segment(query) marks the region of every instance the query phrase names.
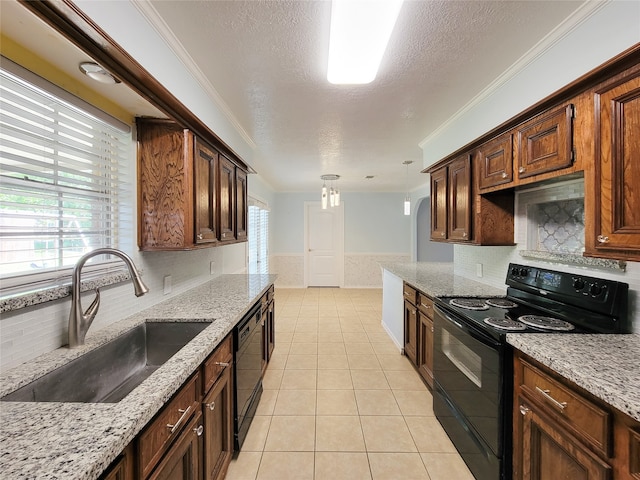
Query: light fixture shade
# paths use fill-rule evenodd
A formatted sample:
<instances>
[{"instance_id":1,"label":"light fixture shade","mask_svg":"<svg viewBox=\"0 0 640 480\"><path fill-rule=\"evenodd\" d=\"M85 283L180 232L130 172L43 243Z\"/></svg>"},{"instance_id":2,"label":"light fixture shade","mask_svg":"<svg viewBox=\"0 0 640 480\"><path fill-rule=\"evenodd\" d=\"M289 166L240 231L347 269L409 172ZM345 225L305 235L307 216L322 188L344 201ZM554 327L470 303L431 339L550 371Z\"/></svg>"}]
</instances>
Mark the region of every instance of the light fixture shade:
<instances>
[{"instance_id":1,"label":"light fixture shade","mask_svg":"<svg viewBox=\"0 0 640 480\"><path fill-rule=\"evenodd\" d=\"M403 0L375 0L365 1L343 0L332 0L329 54L327 77L328 81L333 84L366 84L374 80L401 7Z\"/></svg>"},{"instance_id":2,"label":"light fixture shade","mask_svg":"<svg viewBox=\"0 0 640 480\"><path fill-rule=\"evenodd\" d=\"M330 188L329 199L329 203L331 207L334 207L335 205L335 192L333 188L333 187Z\"/></svg>"},{"instance_id":3,"label":"light fixture shade","mask_svg":"<svg viewBox=\"0 0 640 480\"><path fill-rule=\"evenodd\" d=\"M327 209L328 204L328 200L327 189L325 185L323 185L321 195L321 205L322 209Z\"/></svg>"},{"instance_id":4,"label":"light fixture shade","mask_svg":"<svg viewBox=\"0 0 640 480\"><path fill-rule=\"evenodd\" d=\"M335 206L340 206L340 191L336 189L335 192L334 196L334 200Z\"/></svg>"},{"instance_id":5,"label":"light fixture shade","mask_svg":"<svg viewBox=\"0 0 640 480\"><path fill-rule=\"evenodd\" d=\"M406 216L410 215L411 211L411 205L410 198L407 196L404 201L404 215Z\"/></svg>"}]
</instances>

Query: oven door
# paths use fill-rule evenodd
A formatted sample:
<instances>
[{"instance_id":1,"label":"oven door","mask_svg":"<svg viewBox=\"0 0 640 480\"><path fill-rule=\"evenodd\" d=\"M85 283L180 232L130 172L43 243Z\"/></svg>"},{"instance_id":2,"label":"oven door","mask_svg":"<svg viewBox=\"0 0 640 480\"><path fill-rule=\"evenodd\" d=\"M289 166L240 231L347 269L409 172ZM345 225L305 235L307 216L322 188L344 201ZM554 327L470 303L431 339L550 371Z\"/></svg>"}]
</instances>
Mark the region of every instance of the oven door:
<instances>
[{"instance_id":1,"label":"oven door","mask_svg":"<svg viewBox=\"0 0 640 480\"><path fill-rule=\"evenodd\" d=\"M472 444L470 449L478 451L481 457L496 457L495 461L504 456L505 396L509 394L506 390L504 382L508 374L505 370L504 353L506 348L502 343L468 324L460 317L444 310L436 305L434 320L434 409L437 416L458 448L462 444ZM449 431L443 419L446 415L448 424L456 423L455 434Z\"/></svg>"}]
</instances>

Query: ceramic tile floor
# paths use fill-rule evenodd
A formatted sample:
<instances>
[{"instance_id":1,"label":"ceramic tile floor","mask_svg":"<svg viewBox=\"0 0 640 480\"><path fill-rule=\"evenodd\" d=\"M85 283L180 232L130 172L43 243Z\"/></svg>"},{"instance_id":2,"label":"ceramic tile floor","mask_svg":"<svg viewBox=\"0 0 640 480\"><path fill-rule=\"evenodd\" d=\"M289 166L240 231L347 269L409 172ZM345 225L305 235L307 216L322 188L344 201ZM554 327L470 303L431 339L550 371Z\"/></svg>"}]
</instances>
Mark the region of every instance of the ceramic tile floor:
<instances>
[{"instance_id":1,"label":"ceramic tile floor","mask_svg":"<svg viewBox=\"0 0 640 480\"><path fill-rule=\"evenodd\" d=\"M474 480L472 476L433 414L431 394L407 359L402 356L381 325L382 307L382 291L378 289L314 289L276 289L276 347L264 379L264 390L257 412L239 456L232 461L226 479L232 480Z\"/></svg>"}]
</instances>

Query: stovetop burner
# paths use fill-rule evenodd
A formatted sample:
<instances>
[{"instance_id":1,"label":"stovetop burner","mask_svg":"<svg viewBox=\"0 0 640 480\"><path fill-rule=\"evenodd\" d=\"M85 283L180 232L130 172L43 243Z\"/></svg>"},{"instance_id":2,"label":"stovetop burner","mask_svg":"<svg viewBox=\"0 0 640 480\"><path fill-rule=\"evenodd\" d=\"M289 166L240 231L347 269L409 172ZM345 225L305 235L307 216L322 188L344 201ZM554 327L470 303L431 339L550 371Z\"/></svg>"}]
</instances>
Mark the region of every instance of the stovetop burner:
<instances>
[{"instance_id":1,"label":"stovetop burner","mask_svg":"<svg viewBox=\"0 0 640 480\"><path fill-rule=\"evenodd\" d=\"M517 307L517 304L507 299L499 298L490 298L486 300L485 299L485 303L490 306L507 309L513 308Z\"/></svg>"},{"instance_id":2,"label":"stovetop burner","mask_svg":"<svg viewBox=\"0 0 640 480\"><path fill-rule=\"evenodd\" d=\"M488 310L489 306L485 302L483 299L471 298L455 298L448 301L451 305L470 310Z\"/></svg>"},{"instance_id":3,"label":"stovetop burner","mask_svg":"<svg viewBox=\"0 0 640 480\"><path fill-rule=\"evenodd\" d=\"M575 327L570 323L562 320L549 317L534 315L525 315L518 317L518 321L519 321L526 325L547 330L568 331L573 330Z\"/></svg>"},{"instance_id":4,"label":"stovetop burner","mask_svg":"<svg viewBox=\"0 0 640 480\"><path fill-rule=\"evenodd\" d=\"M498 329L502 330L517 331L526 330L527 326L523 323L512 319L507 317L503 318L492 317L488 317L484 319L484 323L485 323Z\"/></svg>"}]
</instances>

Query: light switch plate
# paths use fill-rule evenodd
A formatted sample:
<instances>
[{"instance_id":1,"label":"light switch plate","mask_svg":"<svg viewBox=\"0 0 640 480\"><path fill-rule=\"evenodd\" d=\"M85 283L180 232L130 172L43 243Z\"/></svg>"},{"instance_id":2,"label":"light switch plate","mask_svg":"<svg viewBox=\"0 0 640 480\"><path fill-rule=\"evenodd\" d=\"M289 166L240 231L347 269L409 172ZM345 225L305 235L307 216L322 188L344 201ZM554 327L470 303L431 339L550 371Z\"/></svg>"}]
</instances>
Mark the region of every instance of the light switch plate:
<instances>
[{"instance_id":1,"label":"light switch plate","mask_svg":"<svg viewBox=\"0 0 640 480\"><path fill-rule=\"evenodd\" d=\"M480 278L484 277L483 276L483 264L481 263L476 263L476 276Z\"/></svg>"},{"instance_id":2,"label":"light switch plate","mask_svg":"<svg viewBox=\"0 0 640 480\"><path fill-rule=\"evenodd\" d=\"M163 277L163 294L166 295L171 293L172 289L172 279L171 275L168 275Z\"/></svg>"}]
</instances>

